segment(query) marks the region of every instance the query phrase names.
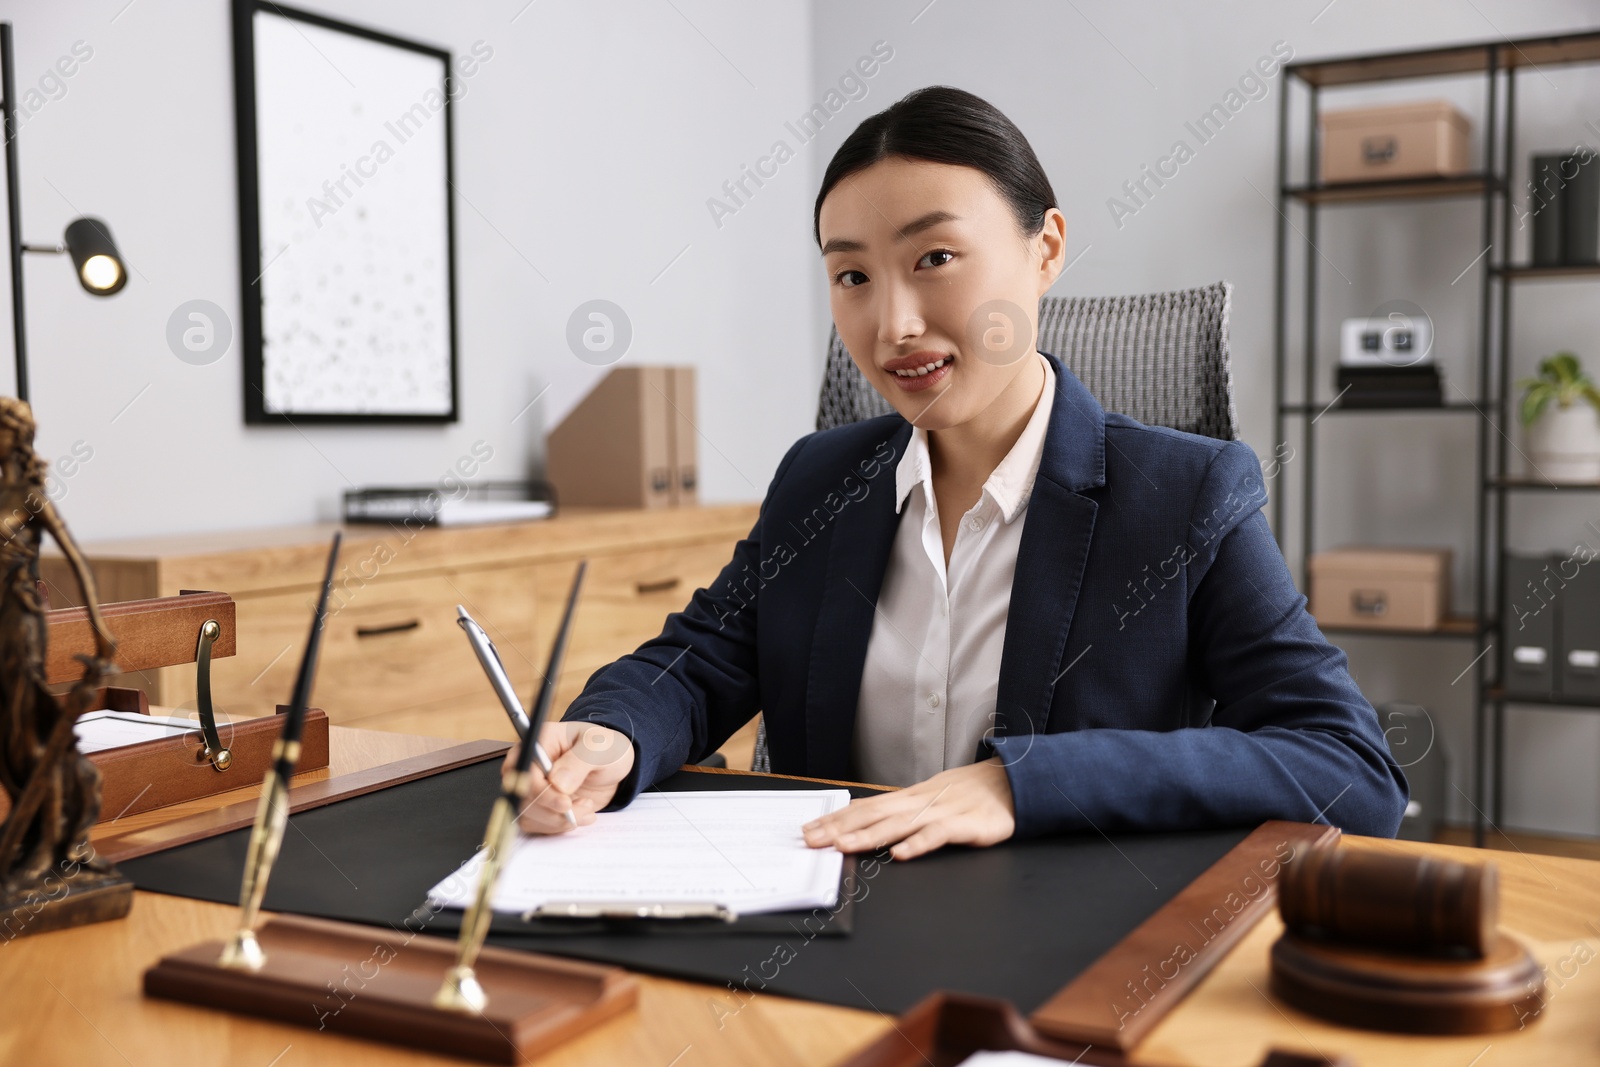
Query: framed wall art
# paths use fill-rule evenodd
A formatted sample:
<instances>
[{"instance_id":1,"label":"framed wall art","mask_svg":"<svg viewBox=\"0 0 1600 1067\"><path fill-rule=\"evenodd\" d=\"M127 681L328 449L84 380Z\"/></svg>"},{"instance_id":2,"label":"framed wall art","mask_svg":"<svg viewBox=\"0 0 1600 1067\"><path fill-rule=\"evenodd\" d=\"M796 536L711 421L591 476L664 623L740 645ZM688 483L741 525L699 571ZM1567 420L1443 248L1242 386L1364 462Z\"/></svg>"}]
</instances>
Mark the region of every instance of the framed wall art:
<instances>
[{"instance_id":1,"label":"framed wall art","mask_svg":"<svg viewBox=\"0 0 1600 1067\"><path fill-rule=\"evenodd\" d=\"M261 0L235 0L233 9L238 152L245 418L247 423L456 421L457 382L451 102L455 89L449 52Z\"/></svg>"}]
</instances>

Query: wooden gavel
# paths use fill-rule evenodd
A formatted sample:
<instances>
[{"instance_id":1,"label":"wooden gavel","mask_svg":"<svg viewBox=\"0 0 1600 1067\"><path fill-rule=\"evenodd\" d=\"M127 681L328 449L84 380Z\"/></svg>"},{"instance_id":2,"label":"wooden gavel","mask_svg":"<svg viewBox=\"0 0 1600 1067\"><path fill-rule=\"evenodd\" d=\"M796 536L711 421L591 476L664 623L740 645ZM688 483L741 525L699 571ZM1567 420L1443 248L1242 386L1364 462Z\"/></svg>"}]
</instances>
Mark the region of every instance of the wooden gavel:
<instances>
[{"instance_id":1,"label":"wooden gavel","mask_svg":"<svg viewBox=\"0 0 1600 1067\"><path fill-rule=\"evenodd\" d=\"M1498 912L1498 876L1494 865L1472 865L1446 860L1349 848L1307 849L1284 866L1278 888L1281 919L1290 932L1297 936L1435 955L1485 957L1495 937Z\"/></svg>"}]
</instances>

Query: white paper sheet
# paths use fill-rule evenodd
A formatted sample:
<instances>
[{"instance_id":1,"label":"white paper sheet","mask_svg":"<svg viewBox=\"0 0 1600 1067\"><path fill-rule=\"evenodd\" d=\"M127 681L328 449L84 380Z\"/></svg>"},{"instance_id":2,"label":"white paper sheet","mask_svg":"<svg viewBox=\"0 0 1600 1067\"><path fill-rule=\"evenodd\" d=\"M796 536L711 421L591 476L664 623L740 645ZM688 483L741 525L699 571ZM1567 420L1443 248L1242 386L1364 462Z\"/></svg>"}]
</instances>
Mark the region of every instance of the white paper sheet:
<instances>
[{"instance_id":1,"label":"white paper sheet","mask_svg":"<svg viewBox=\"0 0 1600 1067\"><path fill-rule=\"evenodd\" d=\"M843 857L836 849L809 849L801 834L801 825L850 803L846 789L787 791L719 791L642 793L622 811L599 814L594 823L562 834L521 838L503 869L491 904L496 911L520 913L551 902L616 903L717 903L746 914L834 906L837 902ZM473 896L481 860L476 856L430 891L430 900L446 906L465 907Z\"/></svg>"},{"instance_id":2,"label":"white paper sheet","mask_svg":"<svg viewBox=\"0 0 1600 1067\"><path fill-rule=\"evenodd\" d=\"M1062 1067L1064 1060L1015 1050L995 1051L986 1050L973 1053L957 1067L1032 1067L1037 1064L1041 1067Z\"/></svg>"},{"instance_id":3,"label":"white paper sheet","mask_svg":"<svg viewBox=\"0 0 1600 1067\"><path fill-rule=\"evenodd\" d=\"M177 736L199 729L198 721L180 717L144 715L138 713L101 710L85 713L74 724L79 750L86 754L166 737Z\"/></svg>"},{"instance_id":4,"label":"white paper sheet","mask_svg":"<svg viewBox=\"0 0 1600 1067\"><path fill-rule=\"evenodd\" d=\"M440 526L459 526L544 519L553 515L553 505L544 501L514 500L445 500L439 508L436 519Z\"/></svg>"}]
</instances>

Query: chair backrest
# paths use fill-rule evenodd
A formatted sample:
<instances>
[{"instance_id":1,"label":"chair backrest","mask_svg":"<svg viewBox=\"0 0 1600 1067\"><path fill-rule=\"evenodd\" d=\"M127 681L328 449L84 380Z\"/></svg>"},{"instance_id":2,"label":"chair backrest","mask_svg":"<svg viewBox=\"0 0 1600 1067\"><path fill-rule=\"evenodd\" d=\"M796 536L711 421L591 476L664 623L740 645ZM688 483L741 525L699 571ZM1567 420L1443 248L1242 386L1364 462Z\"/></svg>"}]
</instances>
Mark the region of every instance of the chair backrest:
<instances>
[{"instance_id":1,"label":"chair backrest","mask_svg":"<svg viewBox=\"0 0 1600 1067\"><path fill-rule=\"evenodd\" d=\"M1145 423L1227 440L1237 438L1237 420L1232 381L1228 326L1232 284L1222 281L1198 288L1133 296L1045 298L1039 302L1039 349L1061 358L1107 410L1127 415ZM894 409L861 375L835 330L831 333L815 428L822 430L888 413ZM753 770L771 771L764 721L759 723L753 758Z\"/></svg>"},{"instance_id":2,"label":"chair backrest","mask_svg":"<svg viewBox=\"0 0 1600 1067\"><path fill-rule=\"evenodd\" d=\"M1193 289L1118 297L1048 297L1040 300L1038 348L1063 360L1107 410L1125 414L1145 423L1228 440L1238 436L1227 326L1232 285L1224 281ZM816 426L821 430L887 413L893 409L863 378L835 330L831 334Z\"/></svg>"}]
</instances>

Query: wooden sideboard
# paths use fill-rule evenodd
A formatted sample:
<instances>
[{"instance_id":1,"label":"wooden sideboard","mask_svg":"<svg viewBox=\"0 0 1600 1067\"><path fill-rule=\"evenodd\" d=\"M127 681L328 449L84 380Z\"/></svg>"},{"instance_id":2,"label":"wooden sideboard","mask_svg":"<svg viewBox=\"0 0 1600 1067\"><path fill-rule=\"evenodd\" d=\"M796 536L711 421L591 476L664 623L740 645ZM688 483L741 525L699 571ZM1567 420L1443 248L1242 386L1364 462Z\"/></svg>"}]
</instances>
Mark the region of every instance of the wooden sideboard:
<instances>
[{"instance_id":1,"label":"wooden sideboard","mask_svg":"<svg viewBox=\"0 0 1600 1067\"><path fill-rule=\"evenodd\" d=\"M589 571L557 690L556 709L565 709L593 671L658 633L666 615L683 607L694 590L711 583L756 519L757 504L648 510L565 509L551 520L467 527L411 529L385 525L346 525L313 700L335 724L450 738L512 738L511 729L456 621L456 604L463 604L492 636L518 690L527 702L543 669L576 563L588 557ZM212 700L230 720L262 716L288 700L311 618L334 524L92 542L84 545L103 602L175 595L184 590L222 591L232 595L237 604L237 656L213 661ZM153 704L190 710L196 705L193 665L124 676L110 684L137 685ZM40 563L53 608L74 605L76 589L62 557L46 553ZM747 761L753 727L729 745L730 762Z\"/></svg>"}]
</instances>

